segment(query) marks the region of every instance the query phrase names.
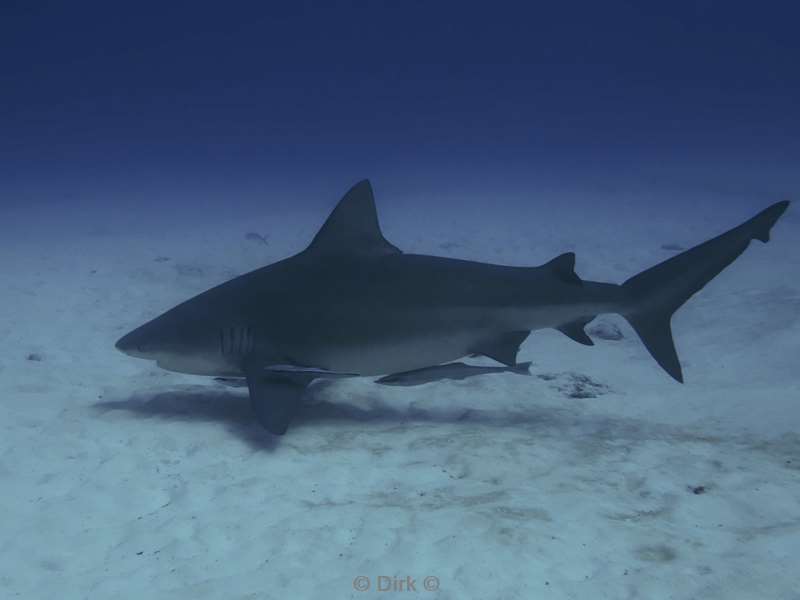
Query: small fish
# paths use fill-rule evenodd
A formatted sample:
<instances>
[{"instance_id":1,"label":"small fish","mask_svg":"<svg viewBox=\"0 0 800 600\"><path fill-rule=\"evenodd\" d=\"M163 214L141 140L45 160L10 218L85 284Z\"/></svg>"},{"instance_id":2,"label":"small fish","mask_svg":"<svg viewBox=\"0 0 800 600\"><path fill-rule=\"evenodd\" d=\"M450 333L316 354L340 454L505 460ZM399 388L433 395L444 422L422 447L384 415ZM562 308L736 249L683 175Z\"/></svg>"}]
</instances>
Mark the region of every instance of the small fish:
<instances>
[{"instance_id":1,"label":"small fish","mask_svg":"<svg viewBox=\"0 0 800 600\"><path fill-rule=\"evenodd\" d=\"M307 383L314 379L333 379L355 377L359 375L355 373L338 372L322 369L285 364L276 364L268 366L264 369L264 373L270 376L282 377L294 381L304 381ZM247 380L243 377L215 377L214 381L224 386L235 388L240 388L247 387Z\"/></svg>"},{"instance_id":2,"label":"small fish","mask_svg":"<svg viewBox=\"0 0 800 600\"><path fill-rule=\"evenodd\" d=\"M381 378L375 381L383 385L406 386L414 386L446 379L460 380L477 375L508 372L525 375L530 375L529 369L531 362L519 363L513 366L480 366L470 365L460 362L456 362L416 370L391 374ZM313 378L335 378L352 377L358 375L349 373L339 373L315 369L306 369L277 365L266 369L270 372L291 377L303 375ZM228 377L215 377L214 381L222 385L235 388L247 387L246 378Z\"/></svg>"},{"instance_id":3,"label":"small fish","mask_svg":"<svg viewBox=\"0 0 800 600\"><path fill-rule=\"evenodd\" d=\"M414 386L446 379L455 380L462 380L470 377L484 374L509 372L524 375L530 375L529 369L532 362L518 363L512 366L483 366L469 365L462 362L455 362L415 370L391 374L376 380L378 384L398 386Z\"/></svg>"},{"instance_id":4,"label":"small fish","mask_svg":"<svg viewBox=\"0 0 800 600\"><path fill-rule=\"evenodd\" d=\"M250 232L245 235L246 240L257 241L261 242L265 245L268 245L267 236L264 236L256 232Z\"/></svg>"},{"instance_id":5,"label":"small fish","mask_svg":"<svg viewBox=\"0 0 800 600\"><path fill-rule=\"evenodd\" d=\"M215 377L214 381L220 384L228 387L237 388L247 388L247 380L242 377Z\"/></svg>"}]
</instances>

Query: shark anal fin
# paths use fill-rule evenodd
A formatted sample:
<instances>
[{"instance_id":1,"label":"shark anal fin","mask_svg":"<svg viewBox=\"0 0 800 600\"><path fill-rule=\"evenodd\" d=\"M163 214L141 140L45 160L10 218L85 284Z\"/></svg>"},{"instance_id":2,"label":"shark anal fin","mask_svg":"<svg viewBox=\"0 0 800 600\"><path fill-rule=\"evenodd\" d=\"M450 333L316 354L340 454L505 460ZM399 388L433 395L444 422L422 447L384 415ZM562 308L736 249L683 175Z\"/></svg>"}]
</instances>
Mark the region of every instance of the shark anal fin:
<instances>
[{"instance_id":1,"label":"shark anal fin","mask_svg":"<svg viewBox=\"0 0 800 600\"><path fill-rule=\"evenodd\" d=\"M471 354L483 355L493 359L507 366L513 366L517 364L517 355L520 346L528 336L531 331L514 331L505 333L484 341L469 350Z\"/></svg>"},{"instance_id":2,"label":"shark anal fin","mask_svg":"<svg viewBox=\"0 0 800 600\"><path fill-rule=\"evenodd\" d=\"M585 333L584 329L585 325L591 321L595 317L581 318L555 328L573 340L584 345L590 346L594 344L593 340Z\"/></svg>"},{"instance_id":3,"label":"shark anal fin","mask_svg":"<svg viewBox=\"0 0 800 600\"><path fill-rule=\"evenodd\" d=\"M251 404L254 414L261 425L270 432L277 435L282 435L287 431L289 423L297 411L304 391L314 377L307 374L264 374L262 370L257 367L251 367L245 369Z\"/></svg>"},{"instance_id":4,"label":"shark anal fin","mask_svg":"<svg viewBox=\"0 0 800 600\"><path fill-rule=\"evenodd\" d=\"M387 241L381 231L377 215L372 188L369 180L362 180L353 186L339 202L312 241L307 252L323 255L350 256L378 256L402 253L399 249Z\"/></svg>"}]
</instances>

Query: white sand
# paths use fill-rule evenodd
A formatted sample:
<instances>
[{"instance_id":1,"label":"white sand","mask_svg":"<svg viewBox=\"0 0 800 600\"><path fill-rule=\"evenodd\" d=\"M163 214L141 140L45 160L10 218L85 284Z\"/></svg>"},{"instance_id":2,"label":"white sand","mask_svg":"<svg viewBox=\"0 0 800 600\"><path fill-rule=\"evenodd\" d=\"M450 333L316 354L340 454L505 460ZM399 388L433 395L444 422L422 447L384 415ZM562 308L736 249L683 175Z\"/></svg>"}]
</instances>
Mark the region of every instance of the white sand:
<instances>
[{"instance_id":1,"label":"white sand","mask_svg":"<svg viewBox=\"0 0 800 600\"><path fill-rule=\"evenodd\" d=\"M533 377L502 374L408 388L380 387L368 379L314 384L302 415L276 443L251 420L245 393L216 386L211 380L168 373L114 351L113 342L126 331L174 304L216 283L301 249L325 216L304 211L251 223L228 216L220 224L178 228L162 223L145 232L143 217L106 215L108 226L63 227L21 211L4 214L0 327L0 449L0 598L56 598L422 598L800 599L797 574L800 520L800 222L794 205L774 230L771 244L753 243L747 253L679 311L672 323L687 384L680 386L661 371L621 317L602 317L618 325L626 338L583 348L555 331L535 332L523 346L519 359L534 361ZM485 203L486 211L404 211L377 198L387 237L406 250L513 264L538 264L565 250L576 250L581 277L617 282L671 255L661 243L697 244L750 216L766 202L721 212L701 203L690 217L669 204L653 212L624 203L571 211L569 201L548 207L548 220ZM417 594L377 591L378 576L415 579ZM594 398L571 398L576 374L589 376L602 393ZM272 233L269 248L243 238L251 229ZM354 591L353 580L369 576L371 591ZM425 577L438 577L439 592L424 591Z\"/></svg>"}]
</instances>

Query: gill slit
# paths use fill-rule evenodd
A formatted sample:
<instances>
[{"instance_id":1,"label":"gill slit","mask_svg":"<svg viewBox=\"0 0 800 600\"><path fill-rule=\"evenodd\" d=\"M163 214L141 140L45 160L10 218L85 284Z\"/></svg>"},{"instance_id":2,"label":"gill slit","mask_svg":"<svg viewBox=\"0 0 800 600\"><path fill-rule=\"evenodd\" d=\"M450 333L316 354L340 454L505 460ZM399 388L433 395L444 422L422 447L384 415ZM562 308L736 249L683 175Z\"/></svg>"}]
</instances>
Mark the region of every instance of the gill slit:
<instances>
[{"instance_id":1,"label":"gill slit","mask_svg":"<svg viewBox=\"0 0 800 600\"><path fill-rule=\"evenodd\" d=\"M255 334L252 328L248 326L236 327L224 327L219 330L219 347L221 355L231 355L244 357L250 354L255 348Z\"/></svg>"}]
</instances>

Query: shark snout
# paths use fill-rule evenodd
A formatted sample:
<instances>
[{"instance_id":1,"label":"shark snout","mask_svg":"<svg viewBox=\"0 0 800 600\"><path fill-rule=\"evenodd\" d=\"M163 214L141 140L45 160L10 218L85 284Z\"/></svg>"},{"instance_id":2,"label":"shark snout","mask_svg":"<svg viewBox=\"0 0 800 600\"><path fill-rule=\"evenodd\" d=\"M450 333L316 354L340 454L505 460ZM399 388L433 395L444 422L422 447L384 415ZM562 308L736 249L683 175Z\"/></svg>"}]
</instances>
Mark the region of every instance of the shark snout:
<instances>
[{"instance_id":1,"label":"shark snout","mask_svg":"<svg viewBox=\"0 0 800 600\"><path fill-rule=\"evenodd\" d=\"M140 336L137 331L133 331L120 338L115 344L116 349L130 356L141 358L147 358L147 350Z\"/></svg>"}]
</instances>

